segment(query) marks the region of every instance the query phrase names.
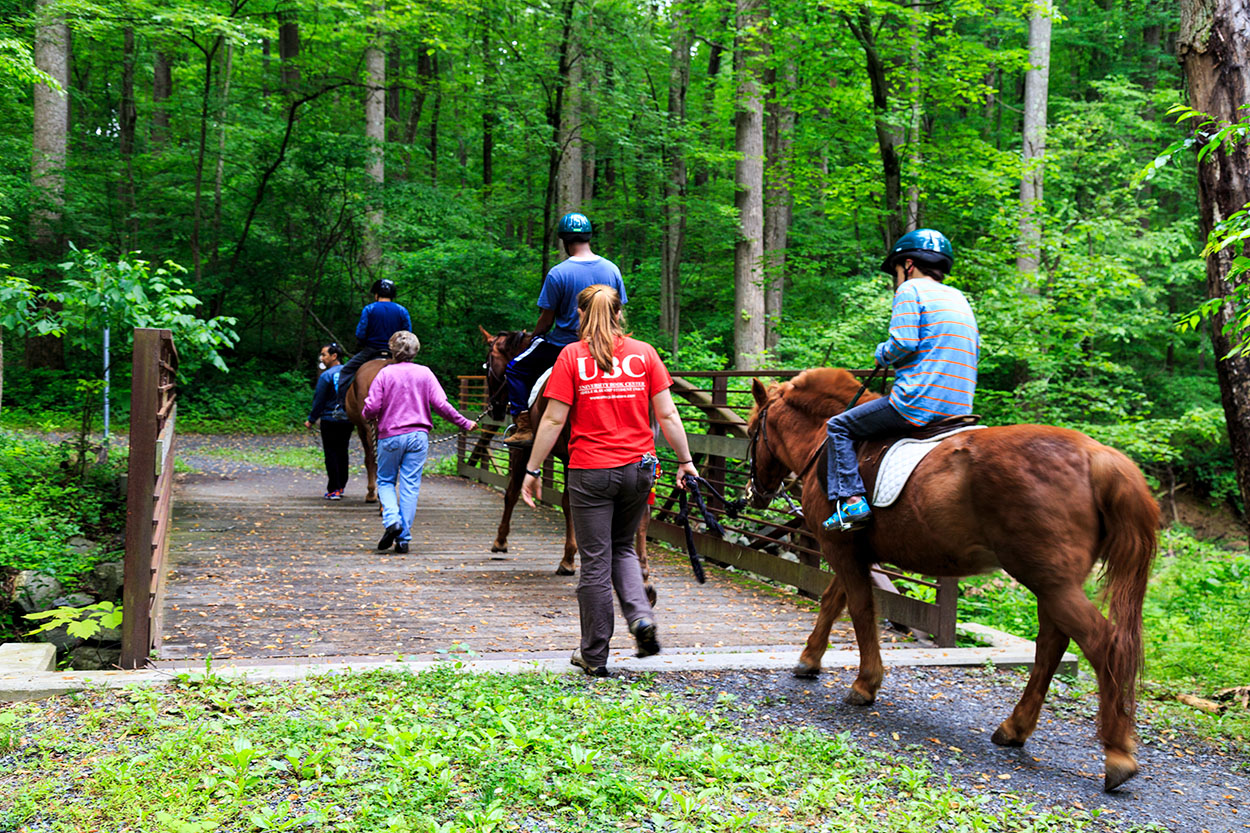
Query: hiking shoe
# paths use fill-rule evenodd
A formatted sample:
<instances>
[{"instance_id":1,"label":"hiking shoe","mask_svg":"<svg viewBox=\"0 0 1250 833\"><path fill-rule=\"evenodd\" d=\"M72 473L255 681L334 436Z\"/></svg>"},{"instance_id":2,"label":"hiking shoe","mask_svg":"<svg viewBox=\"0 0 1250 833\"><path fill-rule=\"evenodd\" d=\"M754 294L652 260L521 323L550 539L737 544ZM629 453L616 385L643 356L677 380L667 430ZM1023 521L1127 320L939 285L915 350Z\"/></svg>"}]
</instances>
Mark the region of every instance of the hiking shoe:
<instances>
[{"instance_id":1,"label":"hiking shoe","mask_svg":"<svg viewBox=\"0 0 1250 833\"><path fill-rule=\"evenodd\" d=\"M587 676L602 678L610 676L606 666L592 666L584 660L579 650L573 652L570 661L571 665L581 668Z\"/></svg>"},{"instance_id":2,"label":"hiking shoe","mask_svg":"<svg viewBox=\"0 0 1250 833\"><path fill-rule=\"evenodd\" d=\"M398 554L405 554L409 553L409 542L403 541L395 542L394 548L394 552Z\"/></svg>"},{"instance_id":3,"label":"hiking shoe","mask_svg":"<svg viewBox=\"0 0 1250 833\"><path fill-rule=\"evenodd\" d=\"M822 523L822 528L827 531L851 531L864 527L871 519L872 511L864 496L856 496L839 500L836 505L834 513Z\"/></svg>"},{"instance_id":4,"label":"hiking shoe","mask_svg":"<svg viewBox=\"0 0 1250 833\"><path fill-rule=\"evenodd\" d=\"M326 499L333 501L340 501L342 498L343 490L339 489L340 490L334 490L326 494Z\"/></svg>"},{"instance_id":5,"label":"hiking shoe","mask_svg":"<svg viewBox=\"0 0 1250 833\"><path fill-rule=\"evenodd\" d=\"M643 658L659 654L662 649L658 640L658 629L654 622L647 618L640 618L629 625L629 631L635 638L637 649L636 657Z\"/></svg>"},{"instance_id":6,"label":"hiking shoe","mask_svg":"<svg viewBox=\"0 0 1250 833\"><path fill-rule=\"evenodd\" d=\"M512 446L532 445L534 438L534 433L528 409L517 414L515 424L509 427L513 430L504 438L503 442Z\"/></svg>"},{"instance_id":7,"label":"hiking shoe","mask_svg":"<svg viewBox=\"0 0 1250 833\"><path fill-rule=\"evenodd\" d=\"M397 522L392 524L385 529L384 534L377 544L377 551L384 551L389 548L403 531L401 524Z\"/></svg>"}]
</instances>

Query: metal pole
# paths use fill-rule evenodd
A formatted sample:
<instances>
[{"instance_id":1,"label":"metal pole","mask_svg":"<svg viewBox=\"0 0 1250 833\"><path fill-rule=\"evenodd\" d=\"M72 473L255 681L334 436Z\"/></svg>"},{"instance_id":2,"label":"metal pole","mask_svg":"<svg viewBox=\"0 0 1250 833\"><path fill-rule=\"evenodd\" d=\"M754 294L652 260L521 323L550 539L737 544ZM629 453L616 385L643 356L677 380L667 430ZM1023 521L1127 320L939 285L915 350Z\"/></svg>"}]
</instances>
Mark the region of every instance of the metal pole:
<instances>
[{"instance_id":1,"label":"metal pole","mask_svg":"<svg viewBox=\"0 0 1250 833\"><path fill-rule=\"evenodd\" d=\"M103 332L103 376L104 380L103 401L103 444L107 449L110 433L110 406L109 402L110 384L110 329L106 322Z\"/></svg>"}]
</instances>

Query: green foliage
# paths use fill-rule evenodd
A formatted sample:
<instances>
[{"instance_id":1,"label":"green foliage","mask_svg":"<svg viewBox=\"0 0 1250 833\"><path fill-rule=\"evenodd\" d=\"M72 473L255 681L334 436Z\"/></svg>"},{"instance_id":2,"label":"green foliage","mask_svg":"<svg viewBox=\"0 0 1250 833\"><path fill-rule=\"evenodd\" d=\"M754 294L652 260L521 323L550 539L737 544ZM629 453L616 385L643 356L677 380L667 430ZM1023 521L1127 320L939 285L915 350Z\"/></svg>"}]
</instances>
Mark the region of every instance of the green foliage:
<instances>
[{"instance_id":1,"label":"green foliage","mask_svg":"<svg viewBox=\"0 0 1250 833\"><path fill-rule=\"evenodd\" d=\"M116 486L125 466L118 462L90 467L83 478L77 477L67 447L44 441L0 432L0 569L34 569L50 573L71 586L96 563L111 556L107 546L94 552L82 553L67 547L69 539L80 536L108 542L124 527L124 498Z\"/></svg>"},{"instance_id":2,"label":"green foliage","mask_svg":"<svg viewBox=\"0 0 1250 833\"><path fill-rule=\"evenodd\" d=\"M32 635L64 627L70 636L89 639L105 629L117 628L121 624L123 613L122 608L109 601L102 601L85 607L60 607L38 613L26 614L24 618L35 621L43 620L43 624L28 633Z\"/></svg>"},{"instance_id":3,"label":"green foliage","mask_svg":"<svg viewBox=\"0 0 1250 833\"><path fill-rule=\"evenodd\" d=\"M0 823L19 827L35 818L64 829L91 829L140 809L167 831L330 829L339 827L366 832L498 833L540 817L550 830L659 829L676 831L821 829L923 831L939 829L1022 831L1099 829L1085 810L1042 809L1009 793L975 796L940 777L916 750L866 750L845 734L781 728L764 734L742 725L752 712L728 695L698 707L647 681L593 685L551 674L495 675L457 673L451 663L418 675L389 672L319 677L280 686L251 685L210 675L184 675L167 689L99 693L66 704L74 719L49 723L21 704L0 709L0 728L20 737L22 787L0 811ZM88 800L66 800L63 783L76 775L90 786Z\"/></svg>"},{"instance_id":4,"label":"green foliage","mask_svg":"<svg viewBox=\"0 0 1250 833\"><path fill-rule=\"evenodd\" d=\"M196 384L180 389L179 410L179 428L186 431L212 433L245 432L284 433L301 426L308 413L312 400L312 387L307 377L295 372L274 374L266 372L259 362L250 362L232 371L227 382L215 385Z\"/></svg>"}]
</instances>

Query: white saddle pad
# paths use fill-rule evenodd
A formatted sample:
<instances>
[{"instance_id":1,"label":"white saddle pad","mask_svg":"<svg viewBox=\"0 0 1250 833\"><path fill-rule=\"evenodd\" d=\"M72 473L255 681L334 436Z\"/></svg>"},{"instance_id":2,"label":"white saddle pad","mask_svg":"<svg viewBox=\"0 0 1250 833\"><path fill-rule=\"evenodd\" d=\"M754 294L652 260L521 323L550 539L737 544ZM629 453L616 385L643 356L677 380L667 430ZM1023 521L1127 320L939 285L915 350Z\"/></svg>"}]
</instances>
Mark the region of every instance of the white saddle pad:
<instances>
[{"instance_id":1,"label":"white saddle pad","mask_svg":"<svg viewBox=\"0 0 1250 833\"><path fill-rule=\"evenodd\" d=\"M528 407L532 408L536 402L551 373L554 368L548 368L537 380L531 389L528 401Z\"/></svg>"},{"instance_id":2,"label":"white saddle pad","mask_svg":"<svg viewBox=\"0 0 1250 833\"><path fill-rule=\"evenodd\" d=\"M935 449L940 442L958 433L987 427L980 425L960 427L934 437L923 439L907 438L900 440L888 449L880 466L871 505L875 507L889 507L898 497L913 471L925 456Z\"/></svg>"}]
</instances>

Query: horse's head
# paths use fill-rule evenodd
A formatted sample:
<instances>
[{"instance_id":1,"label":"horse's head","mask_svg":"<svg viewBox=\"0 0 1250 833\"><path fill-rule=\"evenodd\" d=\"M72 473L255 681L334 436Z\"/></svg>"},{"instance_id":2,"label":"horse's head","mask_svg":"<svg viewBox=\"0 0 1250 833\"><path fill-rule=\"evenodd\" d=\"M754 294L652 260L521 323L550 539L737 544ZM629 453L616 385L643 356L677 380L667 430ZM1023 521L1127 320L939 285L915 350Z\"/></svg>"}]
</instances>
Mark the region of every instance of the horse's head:
<instances>
[{"instance_id":1,"label":"horse's head","mask_svg":"<svg viewBox=\"0 0 1250 833\"><path fill-rule=\"evenodd\" d=\"M752 380L752 394L756 402L748 420L748 434L750 442L748 454L749 477L746 489L747 497L755 508L764 508L773 500L781 489L790 467L779 459L769 437L771 433L776 436L776 427L769 422L775 422L776 413L773 406L782 399L784 384L776 383L766 388L758 378Z\"/></svg>"},{"instance_id":2,"label":"horse's head","mask_svg":"<svg viewBox=\"0 0 1250 833\"><path fill-rule=\"evenodd\" d=\"M522 352L532 339L527 331L503 331L492 334L479 325L479 329L487 348L487 353L483 368L486 372L488 404L492 418L498 420L503 418L508 401L506 378L505 374L509 361Z\"/></svg>"}]
</instances>

